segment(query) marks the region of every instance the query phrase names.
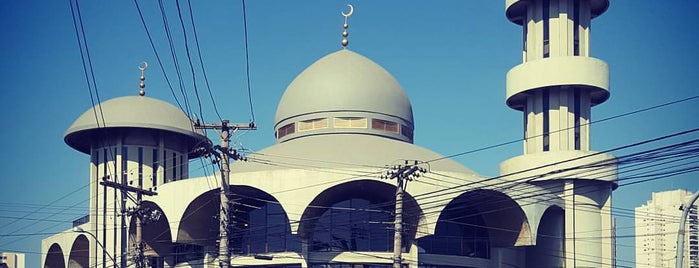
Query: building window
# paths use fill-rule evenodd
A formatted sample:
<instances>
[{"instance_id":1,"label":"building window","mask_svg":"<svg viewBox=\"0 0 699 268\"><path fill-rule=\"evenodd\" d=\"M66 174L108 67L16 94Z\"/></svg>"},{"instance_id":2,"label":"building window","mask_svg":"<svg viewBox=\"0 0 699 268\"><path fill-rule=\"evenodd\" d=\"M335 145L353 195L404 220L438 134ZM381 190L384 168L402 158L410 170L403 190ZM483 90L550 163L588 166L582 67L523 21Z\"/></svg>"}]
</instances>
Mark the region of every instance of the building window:
<instances>
[{"instance_id":1,"label":"building window","mask_svg":"<svg viewBox=\"0 0 699 268\"><path fill-rule=\"evenodd\" d=\"M293 134L295 131L295 125L294 123L290 123L278 129L277 136L278 139L290 134Z\"/></svg>"},{"instance_id":2,"label":"building window","mask_svg":"<svg viewBox=\"0 0 699 268\"><path fill-rule=\"evenodd\" d=\"M314 119L302 121L299 122L298 127L298 131L300 132L326 128L328 127L328 122L327 118L317 118L319 119Z\"/></svg>"},{"instance_id":3,"label":"building window","mask_svg":"<svg viewBox=\"0 0 699 268\"><path fill-rule=\"evenodd\" d=\"M142 188L143 184L143 147L138 147L138 187L141 188Z\"/></svg>"},{"instance_id":4,"label":"building window","mask_svg":"<svg viewBox=\"0 0 699 268\"><path fill-rule=\"evenodd\" d=\"M128 180L128 171L129 173L128 166L128 147L124 146L122 147L121 158L121 169L122 179L121 184L126 185Z\"/></svg>"},{"instance_id":5,"label":"building window","mask_svg":"<svg viewBox=\"0 0 699 268\"><path fill-rule=\"evenodd\" d=\"M575 150L580 150L581 148L581 109L581 99L580 90L581 89L577 88L574 91L574 104L573 102L574 108L573 106L574 114L574 145Z\"/></svg>"},{"instance_id":6,"label":"building window","mask_svg":"<svg viewBox=\"0 0 699 268\"><path fill-rule=\"evenodd\" d=\"M401 134L406 137L412 140L413 138L414 132L413 134L413 129L407 126L403 125L401 125Z\"/></svg>"},{"instance_id":7,"label":"building window","mask_svg":"<svg viewBox=\"0 0 699 268\"><path fill-rule=\"evenodd\" d=\"M528 23L527 19L527 15L525 14L524 18L522 19L523 33L523 52L527 53L527 41L528 27L527 23Z\"/></svg>"},{"instance_id":8,"label":"building window","mask_svg":"<svg viewBox=\"0 0 699 268\"><path fill-rule=\"evenodd\" d=\"M164 183L168 182L167 173L167 150L163 150L163 157L162 161L163 165L162 164L163 171L163 175Z\"/></svg>"},{"instance_id":9,"label":"building window","mask_svg":"<svg viewBox=\"0 0 699 268\"><path fill-rule=\"evenodd\" d=\"M154 187L158 185L157 182L157 173L158 167L163 166L159 163L158 162L158 149L153 149L153 151L152 158L153 156L152 162L153 160L152 169L152 184Z\"/></svg>"},{"instance_id":10,"label":"building window","mask_svg":"<svg viewBox=\"0 0 699 268\"><path fill-rule=\"evenodd\" d=\"M574 42L573 55L575 56L579 56L580 54L579 36L580 34L580 1L578 0L574 0L573 7L573 21L574 25L573 27L574 31L573 36L574 34Z\"/></svg>"},{"instance_id":11,"label":"building window","mask_svg":"<svg viewBox=\"0 0 699 268\"><path fill-rule=\"evenodd\" d=\"M180 179L184 179L187 177L185 173L185 168L187 167L188 163L186 159L184 154L181 154L180 157Z\"/></svg>"},{"instance_id":12,"label":"building window","mask_svg":"<svg viewBox=\"0 0 699 268\"><path fill-rule=\"evenodd\" d=\"M368 123L367 118L353 117L340 117L338 118L334 118L334 128L365 128L365 130L368 126Z\"/></svg>"},{"instance_id":13,"label":"building window","mask_svg":"<svg viewBox=\"0 0 699 268\"><path fill-rule=\"evenodd\" d=\"M544 0L542 4L543 6L543 20L543 56L544 58L548 58L550 54L549 43L550 30L549 28L550 22L549 24L550 13L549 15L550 5L549 0Z\"/></svg>"},{"instance_id":14,"label":"building window","mask_svg":"<svg viewBox=\"0 0 699 268\"><path fill-rule=\"evenodd\" d=\"M398 134L399 132L399 124L389 121L378 119L372 119L372 129L384 131Z\"/></svg>"},{"instance_id":15,"label":"building window","mask_svg":"<svg viewBox=\"0 0 699 268\"><path fill-rule=\"evenodd\" d=\"M176 181L177 179L177 173L178 165L177 156L175 152L173 152L172 155L173 162L172 171L172 181Z\"/></svg>"},{"instance_id":16,"label":"building window","mask_svg":"<svg viewBox=\"0 0 699 268\"><path fill-rule=\"evenodd\" d=\"M543 140L543 151L549 151L550 149L550 138L549 131L550 133L549 110L549 88L544 88L542 94L542 99L543 121L543 132L542 136Z\"/></svg>"}]
</instances>

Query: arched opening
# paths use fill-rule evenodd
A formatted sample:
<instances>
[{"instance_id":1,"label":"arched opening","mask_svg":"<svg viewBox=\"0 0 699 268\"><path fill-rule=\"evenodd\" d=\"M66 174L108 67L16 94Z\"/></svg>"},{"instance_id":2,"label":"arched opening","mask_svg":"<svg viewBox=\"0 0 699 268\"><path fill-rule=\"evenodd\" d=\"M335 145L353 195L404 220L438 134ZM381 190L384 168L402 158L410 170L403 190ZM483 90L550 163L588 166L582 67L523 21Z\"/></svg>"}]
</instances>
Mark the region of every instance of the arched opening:
<instances>
[{"instance_id":1,"label":"arched opening","mask_svg":"<svg viewBox=\"0 0 699 268\"><path fill-rule=\"evenodd\" d=\"M44 268L64 268L66 267L64 259L64 256L61 248L58 244L54 243L50 247L47 253L46 260L45 258Z\"/></svg>"},{"instance_id":2,"label":"arched opening","mask_svg":"<svg viewBox=\"0 0 699 268\"><path fill-rule=\"evenodd\" d=\"M393 251L394 230L395 186L384 182L369 180L359 180L335 186L324 191L315 198L304 212L299 229L299 234L309 241L309 251L328 251L333 252L360 251L388 252ZM403 251L405 252L413 239L415 235L418 220L421 214L415 201L410 195L404 194L404 216Z\"/></svg>"},{"instance_id":3,"label":"arched opening","mask_svg":"<svg viewBox=\"0 0 699 268\"><path fill-rule=\"evenodd\" d=\"M311 245L313 251L329 251L333 252L350 251L372 251L387 252L392 250L393 246L393 217L392 215L393 205L387 202L383 204L379 203L373 203L369 200L358 198L351 198L351 199L338 202L333 204L317 219L316 226L313 233L313 239Z\"/></svg>"},{"instance_id":4,"label":"arched opening","mask_svg":"<svg viewBox=\"0 0 699 268\"><path fill-rule=\"evenodd\" d=\"M468 204L467 200L457 198L453 201L442 211L437 224L434 235L424 237L418 241L418 245L428 254L452 255L479 258L490 258L490 248L489 233L482 214L479 210Z\"/></svg>"},{"instance_id":5,"label":"arched opening","mask_svg":"<svg viewBox=\"0 0 699 268\"><path fill-rule=\"evenodd\" d=\"M491 258L491 250L495 247L509 247L514 246L522 231L527 228L526 217L517 203L505 194L491 190L475 190L463 194L453 200L442 210L433 235L423 237L418 241L418 245L425 254L435 254L487 259Z\"/></svg>"},{"instance_id":6,"label":"arched opening","mask_svg":"<svg viewBox=\"0 0 699 268\"><path fill-rule=\"evenodd\" d=\"M78 235L71 248L70 253L68 267L85 268L89 267L89 241L85 235Z\"/></svg>"},{"instance_id":7,"label":"arched opening","mask_svg":"<svg viewBox=\"0 0 699 268\"><path fill-rule=\"evenodd\" d=\"M143 201L139 209L131 218L129 229L129 241L133 241L129 245L131 252L138 252L137 228L138 228L136 220L138 216L141 230L141 244L144 256L149 264L154 267L160 267L164 261L164 256L170 256L173 250L173 246L168 218L157 204L149 201Z\"/></svg>"},{"instance_id":8,"label":"arched opening","mask_svg":"<svg viewBox=\"0 0 699 268\"><path fill-rule=\"evenodd\" d=\"M565 230L564 211L560 207L554 206L550 206L545 212L541 218L537 233L536 245L532 247L528 247L526 251L526 259L527 267L561 267L565 266L565 244L564 235Z\"/></svg>"},{"instance_id":9,"label":"arched opening","mask_svg":"<svg viewBox=\"0 0 699 268\"><path fill-rule=\"evenodd\" d=\"M247 186L236 185L232 187L231 204L232 213L231 226L231 230L232 238L230 242L230 248L234 254L251 255L262 253L281 252L294 251L299 252L301 249L301 242L297 235L292 235L289 220L287 214L279 202L272 196L258 189Z\"/></svg>"}]
</instances>

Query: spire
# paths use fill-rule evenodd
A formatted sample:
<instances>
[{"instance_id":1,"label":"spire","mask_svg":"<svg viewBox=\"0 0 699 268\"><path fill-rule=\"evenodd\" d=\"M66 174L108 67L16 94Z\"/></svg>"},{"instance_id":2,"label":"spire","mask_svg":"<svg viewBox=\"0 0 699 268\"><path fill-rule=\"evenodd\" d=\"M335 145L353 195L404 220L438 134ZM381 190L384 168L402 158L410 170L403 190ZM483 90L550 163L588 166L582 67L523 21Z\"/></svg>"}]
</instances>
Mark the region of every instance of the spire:
<instances>
[{"instance_id":1,"label":"spire","mask_svg":"<svg viewBox=\"0 0 699 268\"><path fill-rule=\"evenodd\" d=\"M145 71L148 67L148 63L144 61L139 67L138 67L141 72L139 88L140 88L139 92L139 96L144 96L145 94L145 78L144 73Z\"/></svg>"},{"instance_id":2,"label":"spire","mask_svg":"<svg viewBox=\"0 0 699 268\"><path fill-rule=\"evenodd\" d=\"M344 49L345 48L346 48L348 44L348 38L347 40L348 34L348 30L347 32L348 26L348 18L353 14L354 10L353 6L350 4L348 4L349 9L348 13L341 12L341 15L344 16L343 32L342 33L343 39L341 43Z\"/></svg>"}]
</instances>

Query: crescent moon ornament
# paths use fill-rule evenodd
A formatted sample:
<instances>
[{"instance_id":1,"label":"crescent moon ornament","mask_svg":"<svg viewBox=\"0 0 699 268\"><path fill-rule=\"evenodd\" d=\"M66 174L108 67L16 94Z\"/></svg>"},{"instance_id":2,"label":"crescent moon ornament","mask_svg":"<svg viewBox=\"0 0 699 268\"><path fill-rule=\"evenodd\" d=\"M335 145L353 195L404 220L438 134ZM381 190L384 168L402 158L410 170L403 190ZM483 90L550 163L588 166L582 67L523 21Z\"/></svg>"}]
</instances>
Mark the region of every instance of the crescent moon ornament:
<instances>
[{"instance_id":1,"label":"crescent moon ornament","mask_svg":"<svg viewBox=\"0 0 699 268\"><path fill-rule=\"evenodd\" d=\"M145 71L148 67L148 63L145 61L143 61L141 65L138 66L139 70L141 71L141 75L139 79L140 80L139 87L140 88L139 92L139 96L144 96L145 94L145 82L144 84L145 78L144 73Z\"/></svg>"},{"instance_id":2,"label":"crescent moon ornament","mask_svg":"<svg viewBox=\"0 0 699 268\"><path fill-rule=\"evenodd\" d=\"M341 11L341 14L346 18L350 17L353 14L354 10L353 5L349 4L347 5L349 9L348 13L344 13L344 11Z\"/></svg>"},{"instance_id":3,"label":"crescent moon ornament","mask_svg":"<svg viewBox=\"0 0 699 268\"><path fill-rule=\"evenodd\" d=\"M148 67L148 63L145 61L143 62L142 63L142 64L138 66L140 67L138 67L141 72L145 71Z\"/></svg>"}]
</instances>

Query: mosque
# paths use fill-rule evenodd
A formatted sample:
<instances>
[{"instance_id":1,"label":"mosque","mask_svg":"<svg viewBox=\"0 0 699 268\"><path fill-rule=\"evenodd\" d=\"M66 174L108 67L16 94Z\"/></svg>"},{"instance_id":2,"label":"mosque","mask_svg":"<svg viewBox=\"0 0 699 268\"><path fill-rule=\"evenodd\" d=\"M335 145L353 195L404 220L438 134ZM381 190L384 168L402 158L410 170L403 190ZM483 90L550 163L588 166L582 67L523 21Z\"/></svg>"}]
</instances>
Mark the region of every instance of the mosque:
<instances>
[{"instance_id":1,"label":"mosque","mask_svg":"<svg viewBox=\"0 0 699 268\"><path fill-rule=\"evenodd\" d=\"M220 176L189 178L188 161L204 156L212 143L184 112L168 103L142 95L121 97L101 102L102 116L96 117L92 107L74 121L65 134L64 141L73 148L90 156L90 214L74 223L73 228L42 240L42 265L48 268L83 267L274 267L613 267L615 262L611 197L617 181L614 156L589 150L591 108L609 98L608 64L589 55L591 20L608 10L609 0L506 0L506 18L523 29L523 63L507 72L506 105L523 113L524 153L500 163L500 175L493 179L479 175L457 162L412 143L416 129L410 100L395 78L380 65L346 47L321 58L301 72L287 88L278 105L275 117L275 144L231 165L230 183L223 183ZM407 183L414 179L427 180L432 183Z\"/></svg>"}]
</instances>

